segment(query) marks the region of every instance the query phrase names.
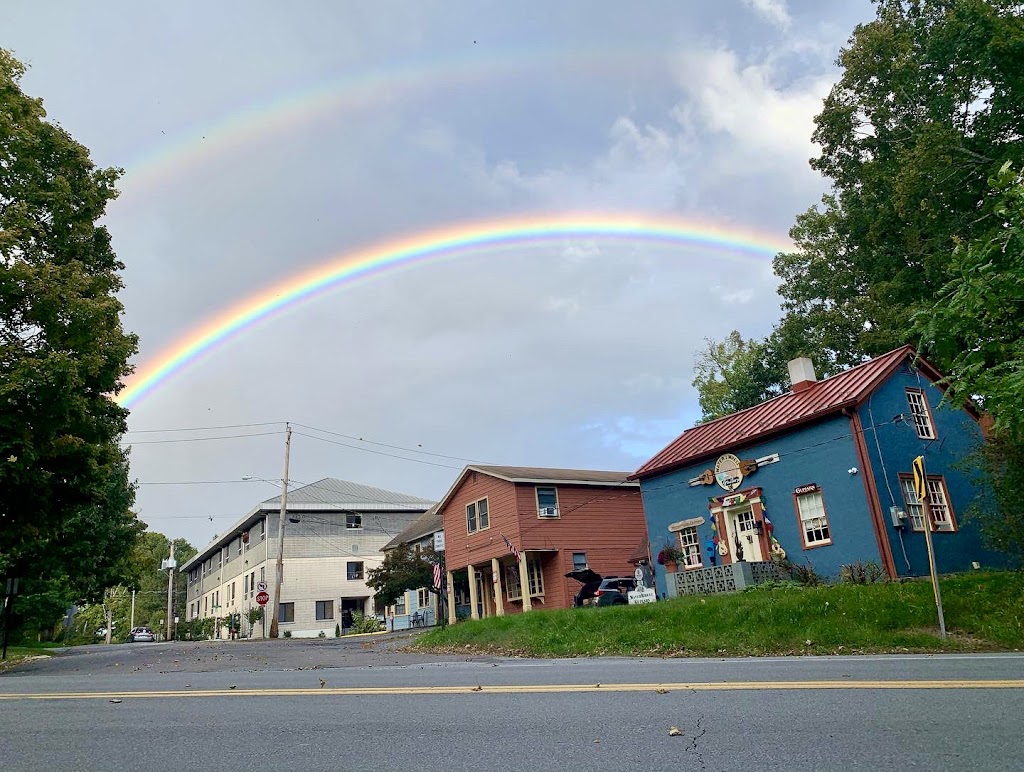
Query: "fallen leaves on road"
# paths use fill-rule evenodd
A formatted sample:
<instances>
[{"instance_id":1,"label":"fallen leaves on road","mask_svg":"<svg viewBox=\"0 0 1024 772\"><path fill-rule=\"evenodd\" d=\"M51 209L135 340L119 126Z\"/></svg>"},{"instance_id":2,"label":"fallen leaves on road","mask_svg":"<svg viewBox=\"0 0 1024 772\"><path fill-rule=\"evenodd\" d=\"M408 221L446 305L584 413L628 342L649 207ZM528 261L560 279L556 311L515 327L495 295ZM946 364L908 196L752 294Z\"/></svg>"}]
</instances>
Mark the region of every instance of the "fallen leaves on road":
<instances>
[{"instance_id":1,"label":"fallen leaves on road","mask_svg":"<svg viewBox=\"0 0 1024 772\"><path fill-rule=\"evenodd\" d=\"M319 679L320 684L320 688L323 689L324 688L326 684L326 680L321 678L322 679Z\"/></svg>"},{"instance_id":2,"label":"fallen leaves on road","mask_svg":"<svg viewBox=\"0 0 1024 772\"><path fill-rule=\"evenodd\" d=\"M233 690L237 688L237 686L235 685L231 685L230 684L229 689Z\"/></svg>"},{"instance_id":3,"label":"fallen leaves on road","mask_svg":"<svg viewBox=\"0 0 1024 772\"><path fill-rule=\"evenodd\" d=\"M659 688L654 691L658 694L667 694L668 690L663 688Z\"/></svg>"},{"instance_id":4,"label":"fallen leaves on road","mask_svg":"<svg viewBox=\"0 0 1024 772\"><path fill-rule=\"evenodd\" d=\"M669 736L678 736L683 735L681 731L678 727L672 726L668 731Z\"/></svg>"},{"instance_id":5,"label":"fallen leaves on road","mask_svg":"<svg viewBox=\"0 0 1024 772\"><path fill-rule=\"evenodd\" d=\"M113 704L118 704L122 703L122 699L110 699L109 702Z\"/></svg>"},{"instance_id":6,"label":"fallen leaves on road","mask_svg":"<svg viewBox=\"0 0 1024 772\"><path fill-rule=\"evenodd\" d=\"M471 691L482 691L483 689L481 685L474 686L476 687L471 688Z\"/></svg>"}]
</instances>

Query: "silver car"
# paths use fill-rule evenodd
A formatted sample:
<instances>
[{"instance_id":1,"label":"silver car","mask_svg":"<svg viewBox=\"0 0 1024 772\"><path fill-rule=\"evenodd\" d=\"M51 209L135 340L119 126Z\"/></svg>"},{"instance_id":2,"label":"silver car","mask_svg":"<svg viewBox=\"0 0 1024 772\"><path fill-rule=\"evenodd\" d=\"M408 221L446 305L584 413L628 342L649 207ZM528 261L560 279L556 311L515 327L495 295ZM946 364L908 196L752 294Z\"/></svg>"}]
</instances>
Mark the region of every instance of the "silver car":
<instances>
[{"instance_id":1,"label":"silver car","mask_svg":"<svg viewBox=\"0 0 1024 772\"><path fill-rule=\"evenodd\" d=\"M129 633L127 639L128 642L155 642L155 636L151 629L145 626L133 628Z\"/></svg>"}]
</instances>

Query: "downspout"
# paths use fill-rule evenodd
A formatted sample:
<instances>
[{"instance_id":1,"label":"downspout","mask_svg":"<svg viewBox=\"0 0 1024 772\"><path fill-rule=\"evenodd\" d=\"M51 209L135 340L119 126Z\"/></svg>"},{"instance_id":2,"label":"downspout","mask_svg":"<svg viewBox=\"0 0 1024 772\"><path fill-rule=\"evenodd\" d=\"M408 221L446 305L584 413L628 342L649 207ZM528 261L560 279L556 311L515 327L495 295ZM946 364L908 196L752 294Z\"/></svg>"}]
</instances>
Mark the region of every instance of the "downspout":
<instances>
[{"instance_id":1,"label":"downspout","mask_svg":"<svg viewBox=\"0 0 1024 772\"><path fill-rule=\"evenodd\" d=\"M885 570L891 580L896 580L898 576L892 554L880 501L877 490L861 421L856 410L847 407L842 409L842 414L849 418L858 462L861 470L863 483L880 556Z\"/></svg>"}]
</instances>

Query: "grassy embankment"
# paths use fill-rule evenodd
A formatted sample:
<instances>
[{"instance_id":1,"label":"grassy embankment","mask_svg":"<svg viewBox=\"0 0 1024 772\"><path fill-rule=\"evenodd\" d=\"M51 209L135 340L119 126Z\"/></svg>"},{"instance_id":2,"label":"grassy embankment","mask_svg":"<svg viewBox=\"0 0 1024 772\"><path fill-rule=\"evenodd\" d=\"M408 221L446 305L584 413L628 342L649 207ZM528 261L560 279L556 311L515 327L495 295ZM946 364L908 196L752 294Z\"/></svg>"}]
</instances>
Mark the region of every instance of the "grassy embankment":
<instances>
[{"instance_id":1,"label":"grassy embankment","mask_svg":"<svg viewBox=\"0 0 1024 772\"><path fill-rule=\"evenodd\" d=\"M32 646L9 646L7 650L7 656L6 660L0 660L0 673L11 669L16 665L32 657L41 656L50 656L50 650L59 646L59 644L53 643L45 643Z\"/></svg>"},{"instance_id":2,"label":"grassy embankment","mask_svg":"<svg viewBox=\"0 0 1024 772\"><path fill-rule=\"evenodd\" d=\"M706 597L684 597L648 605L577 609L521 614L457 624L422 635L415 645L426 650L488 653L511 656L558 657L614 655L639 656L718 656L1015 650L1024 649L1024 573L994 572L952 576L940 580L949 639L940 640L931 583L927 581L863 585L841 584L809 588L787 587Z\"/></svg>"}]
</instances>

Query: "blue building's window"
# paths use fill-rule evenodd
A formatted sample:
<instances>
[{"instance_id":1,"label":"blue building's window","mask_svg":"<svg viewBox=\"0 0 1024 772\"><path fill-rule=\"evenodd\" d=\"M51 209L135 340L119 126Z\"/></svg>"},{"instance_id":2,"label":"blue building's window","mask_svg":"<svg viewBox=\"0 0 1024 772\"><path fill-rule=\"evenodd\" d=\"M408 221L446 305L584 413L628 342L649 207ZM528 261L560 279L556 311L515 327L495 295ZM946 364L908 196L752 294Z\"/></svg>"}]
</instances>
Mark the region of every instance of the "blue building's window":
<instances>
[{"instance_id":1,"label":"blue building's window","mask_svg":"<svg viewBox=\"0 0 1024 772\"><path fill-rule=\"evenodd\" d=\"M814 491L796 496L796 504L801 526L801 533L804 547L807 548L827 545L832 543L827 516L825 509L822 495L820 491Z\"/></svg>"},{"instance_id":2,"label":"blue building's window","mask_svg":"<svg viewBox=\"0 0 1024 772\"><path fill-rule=\"evenodd\" d=\"M906 394L917 435L920 439L936 439L936 434L929 407L924 392L920 389L906 388Z\"/></svg>"},{"instance_id":3,"label":"blue building's window","mask_svg":"<svg viewBox=\"0 0 1024 772\"><path fill-rule=\"evenodd\" d=\"M929 476L927 480L929 501L931 508L932 530L940 532L953 532L957 530L955 515L950 505L943 476ZM913 478L909 475L901 474L900 479L907 514L913 531L924 531L924 526L923 506L915 491Z\"/></svg>"}]
</instances>

